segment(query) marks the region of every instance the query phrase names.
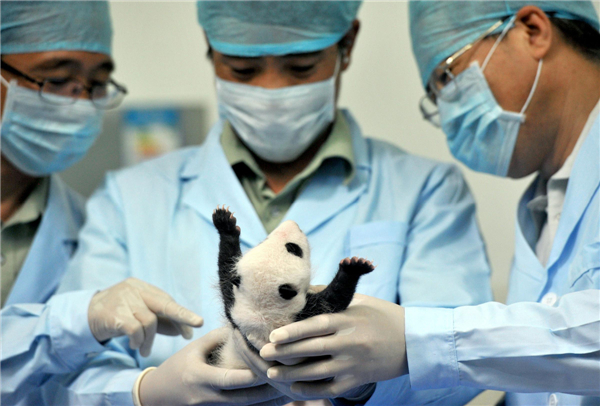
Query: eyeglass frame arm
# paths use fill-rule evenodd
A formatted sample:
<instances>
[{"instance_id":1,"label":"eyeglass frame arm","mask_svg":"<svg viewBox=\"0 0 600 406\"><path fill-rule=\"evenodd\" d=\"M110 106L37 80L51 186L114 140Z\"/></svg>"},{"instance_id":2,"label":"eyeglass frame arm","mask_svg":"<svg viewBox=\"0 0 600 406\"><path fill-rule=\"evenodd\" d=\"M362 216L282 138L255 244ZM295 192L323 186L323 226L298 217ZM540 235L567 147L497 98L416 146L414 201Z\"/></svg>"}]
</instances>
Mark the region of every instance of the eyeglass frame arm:
<instances>
[{"instance_id":1,"label":"eyeglass frame arm","mask_svg":"<svg viewBox=\"0 0 600 406\"><path fill-rule=\"evenodd\" d=\"M40 92L46 81L40 81L35 79L5 62L0 60L0 67L8 72L23 78L29 81L29 82L37 84L40 88ZM118 83L111 78L108 82L116 87L118 91L125 95L128 93L127 88L124 86ZM88 94L92 94L94 87L86 85L82 83L84 89L88 91Z\"/></svg>"}]
</instances>

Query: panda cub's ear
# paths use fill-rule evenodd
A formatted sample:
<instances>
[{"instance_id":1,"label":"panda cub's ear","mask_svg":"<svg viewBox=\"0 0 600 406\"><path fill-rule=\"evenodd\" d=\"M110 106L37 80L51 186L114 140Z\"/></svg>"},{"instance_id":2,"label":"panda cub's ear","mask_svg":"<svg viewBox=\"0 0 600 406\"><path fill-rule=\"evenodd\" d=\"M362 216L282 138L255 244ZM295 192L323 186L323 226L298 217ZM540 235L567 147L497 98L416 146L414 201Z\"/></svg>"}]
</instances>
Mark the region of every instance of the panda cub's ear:
<instances>
[{"instance_id":1,"label":"panda cub's ear","mask_svg":"<svg viewBox=\"0 0 600 406\"><path fill-rule=\"evenodd\" d=\"M296 244L291 242L289 242L285 244L285 246L288 252L298 257L302 258L303 256L303 252L301 248Z\"/></svg>"},{"instance_id":2,"label":"panda cub's ear","mask_svg":"<svg viewBox=\"0 0 600 406\"><path fill-rule=\"evenodd\" d=\"M234 275L236 276L233 276L231 281L233 285L234 285L239 288L239 286L241 282L241 277L238 275Z\"/></svg>"}]
</instances>

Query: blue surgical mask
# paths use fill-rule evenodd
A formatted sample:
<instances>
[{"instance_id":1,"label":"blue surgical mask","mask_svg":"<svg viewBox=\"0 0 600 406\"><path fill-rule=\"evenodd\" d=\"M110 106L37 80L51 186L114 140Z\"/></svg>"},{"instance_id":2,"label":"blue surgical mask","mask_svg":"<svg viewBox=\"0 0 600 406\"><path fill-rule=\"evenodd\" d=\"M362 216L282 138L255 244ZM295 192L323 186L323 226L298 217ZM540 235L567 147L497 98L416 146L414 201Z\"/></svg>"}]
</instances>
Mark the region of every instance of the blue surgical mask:
<instances>
[{"instance_id":1,"label":"blue surgical mask","mask_svg":"<svg viewBox=\"0 0 600 406\"><path fill-rule=\"evenodd\" d=\"M512 20L499 37L487 56L481 69L477 61L473 62L469 68L462 72L440 91L440 95L437 101L443 131L445 132L450 150L455 157L473 170L500 176L507 176L521 124L525 121L525 112L536 89L542 66L542 59L539 63L536 76L528 98L523 107L519 113L505 111L497 102L488 84L483 72L491 56L500 42L512 25Z\"/></svg>"},{"instance_id":2,"label":"blue surgical mask","mask_svg":"<svg viewBox=\"0 0 600 406\"><path fill-rule=\"evenodd\" d=\"M68 105L65 96L51 95L46 97L56 98L57 104L52 104L41 99L37 91L19 86L14 80L9 84L4 78L0 78L7 90L0 130L1 136L1 153L19 170L29 175L39 177L64 170L80 160L87 152L101 131L103 112L95 108L91 101L82 99Z\"/></svg>"},{"instance_id":3,"label":"blue surgical mask","mask_svg":"<svg viewBox=\"0 0 600 406\"><path fill-rule=\"evenodd\" d=\"M265 161L280 163L293 161L306 151L327 126L333 122L335 114L335 83L339 67L339 58L334 73L330 79L310 84L291 86L275 89L268 89L256 86L241 84L216 78L216 85L220 116L231 124L237 134L248 148Z\"/></svg>"}]
</instances>

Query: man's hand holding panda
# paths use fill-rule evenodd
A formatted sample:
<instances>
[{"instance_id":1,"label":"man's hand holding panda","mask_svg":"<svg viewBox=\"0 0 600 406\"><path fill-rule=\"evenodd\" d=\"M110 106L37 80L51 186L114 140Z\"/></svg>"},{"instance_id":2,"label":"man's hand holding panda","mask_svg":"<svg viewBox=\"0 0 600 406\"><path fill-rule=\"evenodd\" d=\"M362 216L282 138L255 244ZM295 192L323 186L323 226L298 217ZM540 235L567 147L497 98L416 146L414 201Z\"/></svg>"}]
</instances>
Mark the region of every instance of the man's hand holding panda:
<instances>
[{"instance_id":1,"label":"man's hand holding panda","mask_svg":"<svg viewBox=\"0 0 600 406\"><path fill-rule=\"evenodd\" d=\"M344 312L320 315L288 325L273 331L270 337L271 343L264 345L260 351L261 359L248 351L242 350L245 360L257 374L274 386L296 399L337 398L358 398L370 387L366 384L392 379L408 373L404 332L404 308L391 302L360 294L355 294L353 301ZM289 359L308 358L304 362L293 366L277 364L273 362L286 363Z\"/></svg>"},{"instance_id":2,"label":"man's hand holding panda","mask_svg":"<svg viewBox=\"0 0 600 406\"><path fill-rule=\"evenodd\" d=\"M140 402L144 406L162 405L177 406L189 405L220 406L248 405L261 406L280 406L289 403L291 399L282 395L278 390L267 384L250 370L246 369L238 369L222 368L208 364L208 359L215 349L219 347L229 336L229 329L221 328L210 332L199 339L194 341L170 357L157 368L148 372L141 381L139 391Z\"/></svg>"}]
</instances>

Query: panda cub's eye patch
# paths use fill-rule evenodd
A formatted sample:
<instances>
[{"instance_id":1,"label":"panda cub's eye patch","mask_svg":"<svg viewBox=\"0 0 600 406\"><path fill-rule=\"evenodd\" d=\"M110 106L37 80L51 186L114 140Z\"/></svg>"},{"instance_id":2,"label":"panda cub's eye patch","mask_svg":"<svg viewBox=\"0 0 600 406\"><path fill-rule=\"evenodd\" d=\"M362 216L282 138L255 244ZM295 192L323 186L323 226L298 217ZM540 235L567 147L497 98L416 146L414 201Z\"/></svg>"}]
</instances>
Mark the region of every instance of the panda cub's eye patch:
<instances>
[{"instance_id":1,"label":"panda cub's eye patch","mask_svg":"<svg viewBox=\"0 0 600 406\"><path fill-rule=\"evenodd\" d=\"M301 258L303 257L303 252L302 250L297 244L293 243L289 242L291 243L286 243L285 246L288 252L292 254Z\"/></svg>"},{"instance_id":2,"label":"panda cub's eye patch","mask_svg":"<svg viewBox=\"0 0 600 406\"><path fill-rule=\"evenodd\" d=\"M284 284L279 286L279 294L282 298L286 300L290 300L297 295L298 292L290 285L288 284Z\"/></svg>"}]
</instances>

